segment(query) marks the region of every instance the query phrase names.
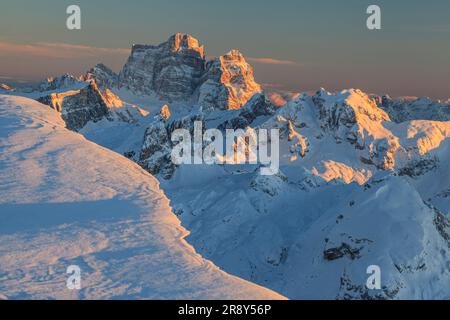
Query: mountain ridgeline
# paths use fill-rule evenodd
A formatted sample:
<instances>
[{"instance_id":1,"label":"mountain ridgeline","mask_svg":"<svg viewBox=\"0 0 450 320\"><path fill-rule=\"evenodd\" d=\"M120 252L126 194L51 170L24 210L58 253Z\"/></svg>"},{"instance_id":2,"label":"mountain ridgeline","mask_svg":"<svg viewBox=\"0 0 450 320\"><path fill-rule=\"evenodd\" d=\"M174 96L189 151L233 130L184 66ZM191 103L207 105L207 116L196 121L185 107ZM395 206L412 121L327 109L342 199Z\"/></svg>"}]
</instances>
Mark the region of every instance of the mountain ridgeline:
<instances>
[{"instance_id":1,"label":"mountain ridgeline","mask_svg":"<svg viewBox=\"0 0 450 320\"><path fill-rule=\"evenodd\" d=\"M183 34L177 34L170 37L168 41L157 46L139 45L134 45L130 57L118 77L118 86L127 88L136 94L156 95L160 100L197 102L207 109L239 109L255 94L261 91L261 87L255 83L252 69L246 62L242 54L238 50L233 50L226 54L211 61L206 61L204 47L200 45L198 40L189 35Z\"/></svg>"},{"instance_id":2,"label":"mountain ridgeline","mask_svg":"<svg viewBox=\"0 0 450 320\"><path fill-rule=\"evenodd\" d=\"M176 214L190 233L187 239L202 255L226 271L279 292L289 298L358 299L450 298L450 163L450 104L425 98L401 99L367 94L356 88L331 93L322 88L312 94L300 93L282 105L274 105L254 79L253 70L239 51L234 50L209 61L205 58L205 50L198 40L187 34L176 34L160 45L134 45L123 69L117 74L101 63L81 77L67 75L45 81L34 90L23 92L3 85L4 94L28 96L60 112L68 128L80 132L88 139L127 157L158 178ZM260 176L259 165L230 166L226 165L174 165L170 157L173 146L171 135L177 128L194 131L194 121L201 121L203 129L279 129L280 142L280 171L274 176ZM382 287L376 291L366 288L367 267L378 265L382 272Z\"/></svg>"}]
</instances>

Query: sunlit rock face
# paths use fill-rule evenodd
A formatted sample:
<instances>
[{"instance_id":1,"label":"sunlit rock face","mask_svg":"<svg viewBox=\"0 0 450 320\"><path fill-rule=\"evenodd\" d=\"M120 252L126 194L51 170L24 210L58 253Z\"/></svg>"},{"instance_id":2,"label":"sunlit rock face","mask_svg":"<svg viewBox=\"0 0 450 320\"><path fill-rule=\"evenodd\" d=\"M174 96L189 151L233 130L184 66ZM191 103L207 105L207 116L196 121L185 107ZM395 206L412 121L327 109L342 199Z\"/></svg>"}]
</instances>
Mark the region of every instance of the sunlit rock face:
<instances>
[{"instance_id":1,"label":"sunlit rock face","mask_svg":"<svg viewBox=\"0 0 450 320\"><path fill-rule=\"evenodd\" d=\"M83 128L90 122L97 122L103 119L111 121L117 120L129 123L134 123L140 118L146 115L144 111L137 107L123 103L122 100L108 89L104 91L100 90L95 81L91 81L87 86L79 90L73 90L60 93L54 93L38 98L37 101L47 105L61 113L62 117L66 123L67 128L71 130L77 131Z\"/></svg>"},{"instance_id":2,"label":"sunlit rock face","mask_svg":"<svg viewBox=\"0 0 450 320\"><path fill-rule=\"evenodd\" d=\"M255 81L252 67L246 61L243 55L237 50L233 50L220 57L208 62L203 82L199 90L199 104L203 106L205 110L218 109L222 110L231 109L239 109L243 106L257 93L261 92L261 87Z\"/></svg>"},{"instance_id":3,"label":"sunlit rock face","mask_svg":"<svg viewBox=\"0 0 450 320\"><path fill-rule=\"evenodd\" d=\"M90 69L87 73L85 77L86 80L93 80L97 83L98 87L104 90L110 88L114 88L118 86L118 75L109 68L103 64L99 64L94 67Z\"/></svg>"},{"instance_id":4,"label":"sunlit rock face","mask_svg":"<svg viewBox=\"0 0 450 320\"><path fill-rule=\"evenodd\" d=\"M250 126L253 121L259 117L268 116L272 116L275 112L275 107L265 95L261 93L258 93L253 96L245 105L241 110L236 111L235 115L227 119L220 123L217 127L218 129L223 131L227 129L244 129L249 126Z\"/></svg>"},{"instance_id":5,"label":"sunlit rock face","mask_svg":"<svg viewBox=\"0 0 450 320\"><path fill-rule=\"evenodd\" d=\"M168 105L165 105L161 108L160 113L160 117L164 120L166 120L170 118L171 114L170 110Z\"/></svg>"},{"instance_id":6,"label":"sunlit rock face","mask_svg":"<svg viewBox=\"0 0 450 320\"><path fill-rule=\"evenodd\" d=\"M107 116L109 113L109 109L106 101L96 84L92 81L87 87L80 90L69 91L60 94L58 93L53 93L48 96L43 97L37 100L42 103L50 106L61 113L68 129L74 130L78 130L82 128L90 121L96 122Z\"/></svg>"},{"instance_id":7,"label":"sunlit rock face","mask_svg":"<svg viewBox=\"0 0 450 320\"><path fill-rule=\"evenodd\" d=\"M147 45L134 45L130 56L120 75L120 85L129 89L136 94L143 94L150 95L155 94L161 99L171 101L184 100L188 100L194 92L200 81L205 69L205 61L204 48L199 44L198 40L189 35L178 33L169 38L169 40L157 46Z\"/></svg>"},{"instance_id":8,"label":"sunlit rock face","mask_svg":"<svg viewBox=\"0 0 450 320\"><path fill-rule=\"evenodd\" d=\"M126 88L137 94L150 95L169 102L177 101L197 103L202 106L204 110L227 110L240 109L257 93L261 92L261 88L255 81L252 68L246 61L243 55L238 50L233 50L224 55L207 62L205 58L204 47L200 45L199 41L190 35L177 33L167 41L157 46L147 45L134 45L130 56L119 76L119 86Z\"/></svg>"}]
</instances>

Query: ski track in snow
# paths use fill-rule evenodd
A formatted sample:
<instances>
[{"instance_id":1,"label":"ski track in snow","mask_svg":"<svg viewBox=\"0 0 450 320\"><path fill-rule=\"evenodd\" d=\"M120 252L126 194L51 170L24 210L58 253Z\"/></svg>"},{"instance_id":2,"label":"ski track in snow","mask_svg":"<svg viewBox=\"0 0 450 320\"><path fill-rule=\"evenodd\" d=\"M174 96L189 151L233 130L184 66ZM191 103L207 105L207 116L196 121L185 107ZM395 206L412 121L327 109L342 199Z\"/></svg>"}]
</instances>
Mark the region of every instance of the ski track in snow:
<instances>
[{"instance_id":1,"label":"ski track in snow","mask_svg":"<svg viewBox=\"0 0 450 320\"><path fill-rule=\"evenodd\" d=\"M2 95L0 102L0 299L197 299L283 299L283 297L269 290L225 273L210 262L202 258L184 239L188 234L171 210L168 200L159 188L158 181L130 160L88 141L81 135L68 131L58 112L29 99ZM78 265L81 269L81 291L68 290L66 268L71 265Z\"/></svg>"}]
</instances>

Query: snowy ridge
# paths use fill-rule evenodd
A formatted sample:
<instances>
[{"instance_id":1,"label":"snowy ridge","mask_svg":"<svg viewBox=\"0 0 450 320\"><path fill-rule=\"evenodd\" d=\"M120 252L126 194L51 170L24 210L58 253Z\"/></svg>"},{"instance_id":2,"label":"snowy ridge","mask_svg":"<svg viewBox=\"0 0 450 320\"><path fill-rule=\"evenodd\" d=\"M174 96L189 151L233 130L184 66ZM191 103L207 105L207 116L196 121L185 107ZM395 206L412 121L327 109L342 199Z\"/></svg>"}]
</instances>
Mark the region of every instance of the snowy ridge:
<instances>
[{"instance_id":1,"label":"snowy ridge","mask_svg":"<svg viewBox=\"0 0 450 320\"><path fill-rule=\"evenodd\" d=\"M68 131L59 113L39 103L25 98L1 95L0 100L0 151L0 184L1 188L0 207L0 290L2 298L13 299L21 298L94 299L153 298L190 299L279 299L283 296L226 274L200 256L183 240L187 232L172 213L167 199L158 186L157 180L133 163L125 158L84 139L81 135ZM66 268L70 265L79 265L82 271L82 291L71 291L66 288Z\"/></svg>"},{"instance_id":2,"label":"snowy ridge","mask_svg":"<svg viewBox=\"0 0 450 320\"><path fill-rule=\"evenodd\" d=\"M156 103L148 109L150 114L133 127L116 122L107 125L103 122L91 123L81 131L86 137L126 155L158 177L178 216L190 233L188 240L203 255L228 272L277 291L290 298L359 299L448 298L449 287L437 285L448 281L449 245L450 178L448 173L450 122L418 120L396 123L387 112L379 107L376 100L359 90L352 89L334 93L322 89L313 95L302 94L277 110L262 94L256 94L241 110L203 110L186 104L173 107ZM170 133L177 128L192 129L193 121L202 121L205 128L280 128L281 171L277 176L261 177L253 166L173 166L169 159L171 150ZM383 270L383 290L368 291L365 286L367 266L376 264Z\"/></svg>"},{"instance_id":3,"label":"snowy ridge","mask_svg":"<svg viewBox=\"0 0 450 320\"><path fill-rule=\"evenodd\" d=\"M83 128L90 122L96 123L104 119L111 121L121 121L127 123L135 123L141 118L149 114L138 107L131 104L125 103L117 96L108 89L101 91L95 81L89 81L84 88L77 90L69 90L65 92L57 93L54 92L38 98L37 101L47 105L61 113L68 129L77 131Z\"/></svg>"},{"instance_id":4,"label":"snowy ridge","mask_svg":"<svg viewBox=\"0 0 450 320\"><path fill-rule=\"evenodd\" d=\"M178 168L169 182L162 180L162 186L183 223L191 232L188 239L202 254L230 272L275 290L293 299L426 299L449 298L450 257L449 244L450 181L448 169L450 157L450 122L416 120L397 124L367 95L359 90L351 89L336 93L320 90L314 95L302 95L277 110L272 117L259 116L248 122L241 112L226 116L215 113L205 116L206 123L212 118L215 125L224 121L228 124L280 129L280 174L262 178L251 166L235 168L228 167L186 166ZM367 279L366 268L377 264L382 270L383 286L381 290L368 290L365 285Z\"/></svg>"},{"instance_id":5,"label":"snowy ridge","mask_svg":"<svg viewBox=\"0 0 450 320\"><path fill-rule=\"evenodd\" d=\"M253 71L239 51L234 51L206 63L204 49L194 37L178 33L159 46L135 45L129 59L119 76L103 65L96 65L80 82L71 76L48 82L49 91L25 94L34 99L52 98L44 103L61 112L62 119L51 110L43 111L41 105L11 97L12 106L2 111L8 118L12 111L23 116L25 111L13 108L17 103L31 106L26 110L36 115L28 125L24 119L23 140L20 131L9 137L1 148L14 151L3 153L2 192L10 205L25 194L30 203L65 203L64 199L101 200L113 201L119 211L125 197L123 210L132 214L123 222L116 211L97 219L118 219L117 223L90 223L85 232L84 220L68 222L85 240L79 257L80 263L97 272L92 278L94 291L83 291L83 297L104 297L95 290L105 290L105 297L148 297L141 285L156 279L147 277L128 250L111 256L126 268L122 272L110 267L109 252L127 247L141 259L143 254L138 243L159 243L148 239L142 223L150 221L145 230L159 235L164 230L163 244L191 249L181 254L187 260L194 256L202 267L204 262L182 239L186 234L168 208L167 200L144 169L158 178L176 215L190 233L186 238L203 257L212 261L225 271L295 299L450 299L450 121L449 102L432 101L428 98L398 99L369 95L355 88L331 93L323 89L313 93L266 97L253 78ZM192 131L194 121L201 121L204 129L280 129L280 172L273 176L260 176L258 165L175 166L170 160L172 132L180 127ZM50 126L34 126L38 120L49 116L55 124L53 131L63 131L68 140L63 146L46 137L44 142L38 136ZM382 272L382 289L367 290L367 266L378 265ZM53 279L54 270L38 270L31 257L17 254L21 266L32 266L36 277ZM125 156L129 160L98 147L63 129L64 125L83 134L85 138ZM11 288L26 276L12 272L0 277ZM189 285L197 286L186 277L186 290L180 293L155 285L169 297L183 297ZM170 252L162 257L170 270L180 265ZM155 266L156 278L172 281L173 277ZM229 276L208 267L217 275L227 289ZM72 139L83 141L80 155L74 153ZM112 269L123 277L123 282L102 273ZM55 233L71 239L63 224ZM12 268L5 251L0 264ZM31 235L45 244L45 236L36 232ZM12 237L11 245L28 246L24 243ZM0 241L10 241L8 232L1 233ZM39 220L25 221L24 226L39 224ZM212 296L224 295L230 291L213 291ZM18 121L0 118L7 126ZM18 225L14 219L2 226ZM85 164L81 170L71 162ZM9 206L13 213L23 209ZM21 296L16 291L7 297ZM211 279L207 272L205 283Z\"/></svg>"}]
</instances>

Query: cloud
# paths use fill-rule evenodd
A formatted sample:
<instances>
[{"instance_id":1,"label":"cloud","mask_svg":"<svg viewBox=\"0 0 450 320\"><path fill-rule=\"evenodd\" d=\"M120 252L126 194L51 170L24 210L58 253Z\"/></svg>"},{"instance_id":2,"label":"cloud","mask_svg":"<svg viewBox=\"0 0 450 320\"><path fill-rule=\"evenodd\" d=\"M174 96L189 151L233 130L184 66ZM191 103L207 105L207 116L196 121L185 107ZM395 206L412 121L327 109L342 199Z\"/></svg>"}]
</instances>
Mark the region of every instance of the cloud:
<instances>
[{"instance_id":1,"label":"cloud","mask_svg":"<svg viewBox=\"0 0 450 320\"><path fill-rule=\"evenodd\" d=\"M298 66L302 65L297 62L288 60L282 60L273 58L269 58L265 57L266 58L262 58L248 57L247 60L254 63L264 64L273 65L279 65L294 66Z\"/></svg>"},{"instance_id":2,"label":"cloud","mask_svg":"<svg viewBox=\"0 0 450 320\"><path fill-rule=\"evenodd\" d=\"M13 80L14 78L13 77L0 75L0 80Z\"/></svg>"},{"instance_id":3,"label":"cloud","mask_svg":"<svg viewBox=\"0 0 450 320\"><path fill-rule=\"evenodd\" d=\"M0 41L0 56L31 56L53 58L71 59L76 58L85 58L101 56L126 56L130 53L130 49L120 48L105 48L63 43L58 43L40 42L28 44L19 44L10 42Z\"/></svg>"},{"instance_id":4,"label":"cloud","mask_svg":"<svg viewBox=\"0 0 450 320\"><path fill-rule=\"evenodd\" d=\"M0 75L0 80L1 82L18 83L26 83L30 81L31 80L23 78L8 76Z\"/></svg>"}]
</instances>

